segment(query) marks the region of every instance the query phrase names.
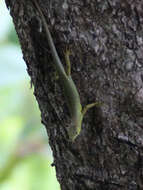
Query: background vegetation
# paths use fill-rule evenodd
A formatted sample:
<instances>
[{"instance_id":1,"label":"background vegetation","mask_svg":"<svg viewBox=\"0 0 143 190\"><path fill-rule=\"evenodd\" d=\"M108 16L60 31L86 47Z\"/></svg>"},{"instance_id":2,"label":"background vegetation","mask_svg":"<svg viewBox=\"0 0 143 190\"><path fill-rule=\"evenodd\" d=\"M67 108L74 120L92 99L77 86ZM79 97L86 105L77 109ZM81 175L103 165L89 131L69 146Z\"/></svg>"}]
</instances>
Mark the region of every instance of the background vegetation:
<instances>
[{"instance_id":1,"label":"background vegetation","mask_svg":"<svg viewBox=\"0 0 143 190\"><path fill-rule=\"evenodd\" d=\"M22 58L22 54L19 45L18 41L11 18L3 0L0 3L0 190L45 190L49 189L56 190L60 190L59 185L56 179L55 173L55 169L51 166L52 160L52 156L51 151L48 144L48 139L45 128L41 125L40 120L40 113L35 98L34 100L33 91L30 86L30 80L26 72L26 67Z\"/></svg>"}]
</instances>

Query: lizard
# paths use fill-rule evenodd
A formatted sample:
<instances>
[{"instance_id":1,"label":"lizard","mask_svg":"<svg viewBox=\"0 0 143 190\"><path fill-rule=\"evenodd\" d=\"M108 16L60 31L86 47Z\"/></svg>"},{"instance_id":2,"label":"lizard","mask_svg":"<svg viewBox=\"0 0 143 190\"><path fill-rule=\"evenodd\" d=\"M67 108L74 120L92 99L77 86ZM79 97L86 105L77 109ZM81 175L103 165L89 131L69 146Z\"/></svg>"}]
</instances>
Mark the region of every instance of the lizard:
<instances>
[{"instance_id":1,"label":"lizard","mask_svg":"<svg viewBox=\"0 0 143 190\"><path fill-rule=\"evenodd\" d=\"M55 69L58 74L60 82L61 82L63 89L64 94L67 104L71 118L71 123L67 130L68 132L69 139L73 142L80 133L82 125L83 118L88 109L89 109L97 105L98 104L97 102L86 105L83 109L82 107L79 94L75 84L71 76L71 69L70 56L70 52L67 48L67 50L65 53L65 59L67 66L67 71L65 71L64 67L57 52L53 39L49 30L48 23L47 25L46 19L39 5L36 0L34 0L35 7L36 7L38 12L40 16L45 30L48 43L52 56L54 64Z\"/></svg>"}]
</instances>

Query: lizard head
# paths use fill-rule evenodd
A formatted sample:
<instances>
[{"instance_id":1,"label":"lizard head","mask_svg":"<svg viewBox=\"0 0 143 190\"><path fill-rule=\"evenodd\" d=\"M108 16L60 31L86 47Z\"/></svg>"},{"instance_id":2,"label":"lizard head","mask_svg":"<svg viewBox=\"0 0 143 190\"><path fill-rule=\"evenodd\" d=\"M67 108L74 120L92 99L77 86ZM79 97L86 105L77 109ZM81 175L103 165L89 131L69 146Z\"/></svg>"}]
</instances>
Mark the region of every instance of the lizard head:
<instances>
[{"instance_id":1,"label":"lizard head","mask_svg":"<svg viewBox=\"0 0 143 190\"><path fill-rule=\"evenodd\" d=\"M81 129L82 119L83 118L81 114L81 117L78 117L78 119L73 119L71 125L68 129L68 133L70 141L72 141L73 142L80 133Z\"/></svg>"}]
</instances>

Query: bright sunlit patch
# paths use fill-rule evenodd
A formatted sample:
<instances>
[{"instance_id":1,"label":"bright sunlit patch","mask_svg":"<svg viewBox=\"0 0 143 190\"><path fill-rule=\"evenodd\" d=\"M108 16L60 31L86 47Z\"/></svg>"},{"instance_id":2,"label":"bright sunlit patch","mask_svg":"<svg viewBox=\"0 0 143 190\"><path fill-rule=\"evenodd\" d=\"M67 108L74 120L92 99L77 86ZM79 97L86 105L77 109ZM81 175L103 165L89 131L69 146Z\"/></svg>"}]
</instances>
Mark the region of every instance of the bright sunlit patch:
<instances>
[{"instance_id":1,"label":"bright sunlit patch","mask_svg":"<svg viewBox=\"0 0 143 190\"><path fill-rule=\"evenodd\" d=\"M12 24L12 19L9 14L5 4L4 1L5 0L1 0L3 1L0 1L0 42L5 36L6 38L6 33L8 33L9 29L9 28Z\"/></svg>"},{"instance_id":2,"label":"bright sunlit patch","mask_svg":"<svg viewBox=\"0 0 143 190\"><path fill-rule=\"evenodd\" d=\"M1 78L0 82L0 86L9 85L16 84L14 83L20 82L26 79L27 78L28 80L28 76L26 70L26 66L22 57L22 55L21 51L18 46L12 45L6 45L1 47L0 48L0 68L1 66L0 73ZM6 56L7 55L9 56Z\"/></svg>"},{"instance_id":3,"label":"bright sunlit patch","mask_svg":"<svg viewBox=\"0 0 143 190\"><path fill-rule=\"evenodd\" d=\"M14 145L14 142L21 132L22 130L22 120L21 118L17 116L18 117L10 117L0 122L0 142L5 144L9 144L13 143Z\"/></svg>"}]
</instances>

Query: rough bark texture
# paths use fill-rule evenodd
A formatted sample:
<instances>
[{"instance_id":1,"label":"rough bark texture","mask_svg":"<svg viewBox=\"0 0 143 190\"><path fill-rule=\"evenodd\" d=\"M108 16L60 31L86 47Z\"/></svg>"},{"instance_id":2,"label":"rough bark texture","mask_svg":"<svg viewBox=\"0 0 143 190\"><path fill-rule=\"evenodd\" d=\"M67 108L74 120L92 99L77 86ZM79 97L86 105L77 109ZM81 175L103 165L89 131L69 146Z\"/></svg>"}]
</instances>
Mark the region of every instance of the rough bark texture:
<instances>
[{"instance_id":1,"label":"rough bark texture","mask_svg":"<svg viewBox=\"0 0 143 190\"><path fill-rule=\"evenodd\" d=\"M38 13L31 0L5 0L10 10L21 45L28 72L35 90L35 95L38 102L41 113L42 121L46 127L49 137L49 142L53 152L54 160L53 164L56 168L57 178L61 186L61 190L103 190L107 189L112 190L118 189L129 190L143 189L143 85L143 0L58 0L38 0L43 12L47 18L53 38L59 54L64 64L64 51L67 46L71 48L72 76L79 90L82 103L82 105L96 101L103 102L101 106L91 109L86 115L84 119L80 136L76 139L74 143L69 143L66 131L66 127L70 125L70 119L68 110L62 92L62 86L56 78L51 55L46 39L45 31L42 26L41 20Z\"/></svg>"}]
</instances>

